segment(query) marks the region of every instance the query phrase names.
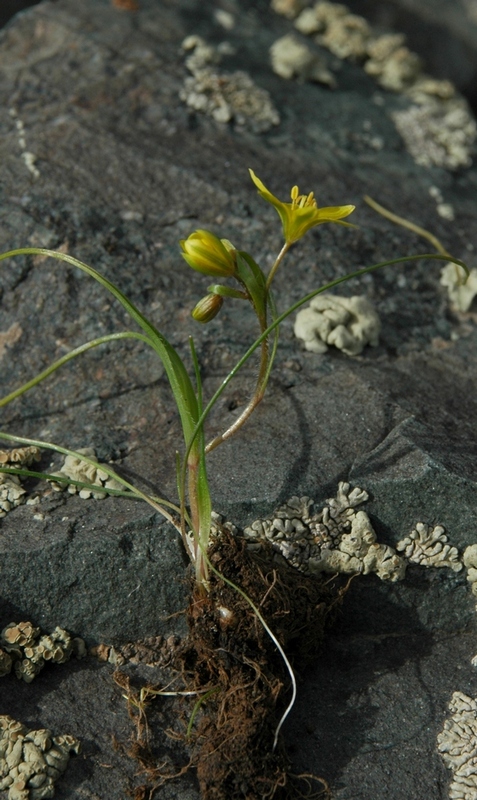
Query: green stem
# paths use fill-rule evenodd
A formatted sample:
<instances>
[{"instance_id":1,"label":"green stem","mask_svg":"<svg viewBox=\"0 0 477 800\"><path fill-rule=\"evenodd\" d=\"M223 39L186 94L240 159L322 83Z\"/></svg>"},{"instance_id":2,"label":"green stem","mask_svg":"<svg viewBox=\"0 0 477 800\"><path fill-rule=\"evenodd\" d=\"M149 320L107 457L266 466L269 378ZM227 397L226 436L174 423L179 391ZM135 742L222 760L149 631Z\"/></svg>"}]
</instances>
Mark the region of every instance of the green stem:
<instances>
[{"instance_id":1,"label":"green stem","mask_svg":"<svg viewBox=\"0 0 477 800\"><path fill-rule=\"evenodd\" d=\"M261 341L261 353L259 371L255 391L252 397L246 407L232 425L222 434L216 437L208 443L205 449L206 455L226 440L233 436L242 426L251 415L263 398L266 388L268 376L270 371L268 368L269 346L267 337ZM262 333L266 328L266 326L261 325Z\"/></svg>"},{"instance_id":2,"label":"green stem","mask_svg":"<svg viewBox=\"0 0 477 800\"><path fill-rule=\"evenodd\" d=\"M133 338L141 340L152 346L151 340L143 334L135 332L127 331L104 336L90 341L74 349L51 365L32 379L0 400L0 407L2 407L28 391L46 378L59 368L77 356L99 345L112 341L129 338Z\"/></svg>"},{"instance_id":3,"label":"green stem","mask_svg":"<svg viewBox=\"0 0 477 800\"><path fill-rule=\"evenodd\" d=\"M367 204L377 212L394 223L402 226L414 232L420 236L428 240L436 249L437 251L448 259L452 257L435 236L425 229L406 219L401 217L390 211L378 203L366 194L363 198Z\"/></svg>"},{"instance_id":4,"label":"green stem","mask_svg":"<svg viewBox=\"0 0 477 800\"><path fill-rule=\"evenodd\" d=\"M225 441L233 436L243 425L247 421L264 397L275 355L278 342L278 336L275 339L271 357L269 359L269 344L267 335L261 342L261 353L258 377L254 393L246 407L240 415L224 433L216 437L208 443L205 449L206 455ZM278 255L269 273L266 284L266 301L270 301L274 310L273 302L270 293L270 286L277 269L284 257L290 247L289 243L285 242ZM262 335L267 328L266 303L265 306L265 314L263 317L257 314L259 321Z\"/></svg>"},{"instance_id":5,"label":"green stem","mask_svg":"<svg viewBox=\"0 0 477 800\"><path fill-rule=\"evenodd\" d=\"M266 286L267 290L269 289L275 274L279 266L285 255L288 251L291 245L287 242L285 242L277 257L277 258L271 269L267 279Z\"/></svg>"},{"instance_id":6,"label":"green stem","mask_svg":"<svg viewBox=\"0 0 477 800\"><path fill-rule=\"evenodd\" d=\"M427 259L445 261L449 260L461 267L468 273L468 267L461 261L452 257L434 254L420 254L420 255L401 257L372 265L336 279L306 295L281 314L275 318L265 331L260 335L228 374L207 404L200 415L185 454L186 459L193 442L198 434L211 410L223 392L242 367L260 345L262 341L288 317L306 303L319 294L329 290L353 278L362 276L385 266L423 259Z\"/></svg>"}]
</instances>

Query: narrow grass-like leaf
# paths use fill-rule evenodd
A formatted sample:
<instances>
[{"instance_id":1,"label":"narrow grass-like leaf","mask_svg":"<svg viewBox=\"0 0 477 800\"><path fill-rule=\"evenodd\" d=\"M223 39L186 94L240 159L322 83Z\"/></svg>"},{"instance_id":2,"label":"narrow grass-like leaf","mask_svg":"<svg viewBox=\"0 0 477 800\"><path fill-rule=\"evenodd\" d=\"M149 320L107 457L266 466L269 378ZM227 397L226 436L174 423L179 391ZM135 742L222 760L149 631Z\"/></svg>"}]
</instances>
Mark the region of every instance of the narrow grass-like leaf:
<instances>
[{"instance_id":1,"label":"narrow grass-like leaf","mask_svg":"<svg viewBox=\"0 0 477 800\"><path fill-rule=\"evenodd\" d=\"M65 262L78 268L96 280L116 298L146 334L150 340L152 345L162 361L176 402L181 419L185 442L188 444L197 422L198 414L196 397L189 377L181 358L163 335L149 321L123 293L118 287L90 266L67 254L40 248L20 248L0 254L0 261L22 255L37 255L51 258Z\"/></svg>"},{"instance_id":2,"label":"narrow grass-like leaf","mask_svg":"<svg viewBox=\"0 0 477 800\"><path fill-rule=\"evenodd\" d=\"M111 468L106 464L98 462L79 452L44 441L17 436L0 431L0 439L17 443L36 447L49 450L63 454L72 456L93 466L100 469L110 477L116 480L126 488L132 492L136 497L145 501L159 512L180 531L178 520L166 509L169 508L179 514L181 510L175 505L161 498L156 498L143 492L120 476ZM0 467L0 473L4 468Z\"/></svg>"},{"instance_id":3,"label":"narrow grass-like leaf","mask_svg":"<svg viewBox=\"0 0 477 800\"><path fill-rule=\"evenodd\" d=\"M129 338L139 339L152 346L150 338L140 333L127 331L103 336L88 342L74 349L56 361L32 379L0 400L0 407L4 406L23 394L33 388L53 373L62 366L83 353L100 345L114 341Z\"/></svg>"},{"instance_id":4,"label":"narrow grass-like leaf","mask_svg":"<svg viewBox=\"0 0 477 800\"><path fill-rule=\"evenodd\" d=\"M114 495L136 500L143 499L138 497L134 492L116 489L112 489L101 485L87 483L64 476L56 475L27 469L1 466L0 473L5 474L12 474L24 477L30 477L51 482L75 486L81 489L87 489L93 492L103 493L106 495Z\"/></svg>"},{"instance_id":5,"label":"narrow grass-like leaf","mask_svg":"<svg viewBox=\"0 0 477 800\"><path fill-rule=\"evenodd\" d=\"M214 687L205 692L197 701L194 705L189 722L187 727L186 734L186 739L187 741L190 737L193 725L198 712L203 703L211 696L219 691L219 687Z\"/></svg>"}]
</instances>

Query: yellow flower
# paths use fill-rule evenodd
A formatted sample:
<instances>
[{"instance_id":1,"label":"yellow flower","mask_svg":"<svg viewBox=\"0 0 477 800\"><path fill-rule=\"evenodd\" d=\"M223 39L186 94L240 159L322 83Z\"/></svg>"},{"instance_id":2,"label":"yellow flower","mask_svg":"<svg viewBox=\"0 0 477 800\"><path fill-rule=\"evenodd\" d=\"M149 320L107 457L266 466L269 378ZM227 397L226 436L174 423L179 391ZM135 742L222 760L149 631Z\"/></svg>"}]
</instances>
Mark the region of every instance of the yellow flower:
<instances>
[{"instance_id":1,"label":"yellow flower","mask_svg":"<svg viewBox=\"0 0 477 800\"><path fill-rule=\"evenodd\" d=\"M197 321L202 323L206 323L212 320L219 312L223 304L223 297L215 294L208 294L197 303L191 313L192 317Z\"/></svg>"},{"instance_id":2,"label":"yellow flower","mask_svg":"<svg viewBox=\"0 0 477 800\"><path fill-rule=\"evenodd\" d=\"M311 228L324 223L331 222L348 226L350 223L342 222L342 218L346 217L354 211L355 206L351 205L318 208L313 191L306 195L299 195L298 186L294 186L291 191L291 202L287 203L279 200L269 191L250 168L250 175L261 196L275 208L281 218L284 236L286 243L290 244L297 241Z\"/></svg>"},{"instance_id":3,"label":"yellow flower","mask_svg":"<svg viewBox=\"0 0 477 800\"><path fill-rule=\"evenodd\" d=\"M180 240L180 246L182 250L182 255L190 267L204 274L217 277L230 277L235 273L236 263L234 249L228 240L221 240L209 231L200 229L195 231L185 240Z\"/></svg>"}]
</instances>

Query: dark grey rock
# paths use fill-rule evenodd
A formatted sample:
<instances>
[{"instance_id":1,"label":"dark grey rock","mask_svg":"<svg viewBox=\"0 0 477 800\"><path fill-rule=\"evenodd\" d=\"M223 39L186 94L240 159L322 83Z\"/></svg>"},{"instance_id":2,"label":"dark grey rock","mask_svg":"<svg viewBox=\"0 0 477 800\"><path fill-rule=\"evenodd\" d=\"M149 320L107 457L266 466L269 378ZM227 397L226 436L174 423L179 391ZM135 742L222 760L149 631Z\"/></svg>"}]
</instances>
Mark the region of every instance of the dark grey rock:
<instances>
[{"instance_id":1,"label":"dark grey rock","mask_svg":"<svg viewBox=\"0 0 477 800\"><path fill-rule=\"evenodd\" d=\"M43 2L0 32L0 249L32 245L64 248L111 278L161 328L189 364L188 335L194 334L208 398L250 343L256 329L252 315L238 304L227 303L212 324L199 328L188 315L210 281L183 265L176 242L197 227L211 228L263 262L281 246L276 216L257 196L246 171L249 166L284 200L292 184L316 191L319 205L356 202L358 231L323 225L295 248L277 276L276 295L281 310L320 284L357 267L429 248L420 239L374 215L360 200L365 193L438 234L449 251L475 265L477 169L455 172L417 166L405 148L389 114L409 103L405 98L380 91L356 64L341 65L337 90L280 80L268 67L267 48L292 25L270 12L266 2L227 4L237 23L227 34L213 19L214 2L141 0L139 13L120 12L107 0ZM368 508L381 539L395 544L418 521L445 524L451 543L462 549L475 539L476 314L453 315L440 286L438 263L420 262L377 272L341 287L345 295L364 293L376 304L384 326L380 346L353 360L333 351L320 357L299 350L290 320L284 323L276 369L265 401L240 435L210 455L213 506L238 524L249 522L295 494L309 494L319 502L334 494L338 480L349 479L372 493ZM476 652L474 605L464 575L413 567L402 584L389 586L370 578L353 580L339 622L312 669L302 676L298 702L286 734L297 769L327 776L338 800L402 800L419 795L446 799L449 778L434 747L453 690L477 694L470 658ZM0 524L1 624L27 617L47 628L59 624L92 641L118 642L168 631L181 633L186 594L184 559L176 535L145 507L122 500L87 501L57 495L10 513ZM153 353L135 341L92 351L2 412L2 428L11 433L48 439L70 447L94 446L99 457L155 493L175 499L174 457L181 433L164 374ZM57 797L114 799L125 796L136 767L111 749L111 733L124 740L128 726L125 703L110 679L110 668L82 662L44 670L31 686L2 678L2 710L33 727L43 725L84 738L86 756L72 761L58 789ZM0 358L2 392L10 391L68 350L90 338L131 326L121 307L85 276L63 264L20 258L0 266L0 332L18 322L23 334ZM269 90L282 124L259 136L234 125L222 126L185 108L178 95L187 74L179 44L191 32L217 43L227 38L236 49L220 69L246 69L258 85ZM253 387L256 365L250 361L212 413L207 435L214 436L233 420ZM161 789L161 797L197 797L192 775ZM440 218L428 189L435 186L454 207L455 223ZM436 7L433 24L440 26L465 7L449 1ZM401 1L402 16L432 16L431 4ZM161 700L153 731L166 727L175 712ZM472 22L458 18L468 31L467 65L475 64ZM34 153L37 178L24 159L24 151ZM381 151L369 146L369 134L383 139ZM136 679L156 680L142 670Z\"/></svg>"},{"instance_id":2,"label":"dark grey rock","mask_svg":"<svg viewBox=\"0 0 477 800\"><path fill-rule=\"evenodd\" d=\"M178 535L172 527L158 522L155 512L148 513L147 507L111 498L99 501L99 505L71 498L66 502L62 501L22 507L2 521L0 544L1 615L3 620L30 619L48 631L58 625L84 637L90 645L105 642L112 644L132 641L152 635L169 633L171 628L170 615L184 610L187 604L188 589L184 568L186 561L178 545ZM180 630L180 616L173 626ZM171 582L169 575L178 576Z\"/></svg>"}]
</instances>

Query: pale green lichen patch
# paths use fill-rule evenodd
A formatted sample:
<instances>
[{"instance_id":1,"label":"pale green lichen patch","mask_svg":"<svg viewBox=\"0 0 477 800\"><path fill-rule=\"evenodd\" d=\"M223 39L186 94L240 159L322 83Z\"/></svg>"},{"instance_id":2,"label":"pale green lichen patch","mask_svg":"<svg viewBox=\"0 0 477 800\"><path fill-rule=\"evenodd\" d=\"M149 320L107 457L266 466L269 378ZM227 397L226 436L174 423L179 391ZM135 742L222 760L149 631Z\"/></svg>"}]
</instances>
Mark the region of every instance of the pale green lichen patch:
<instances>
[{"instance_id":1,"label":"pale green lichen patch","mask_svg":"<svg viewBox=\"0 0 477 800\"><path fill-rule=\"evenodd\" d=\"M271 0L271 7L275 12L288 18L289 19L293 19L303 10L306 5L306 0Z\"/></svg>"},{"instance_id":2,"label":"pale green lichen patch","mask_svg":"<svg viewBox=\"0 0 477 800\"><path fill-rule=\"evenodd\" d=\"M54 797L56 781L66 769L71 753L80 753L80 742L74 737L69 735L53 736L49 729L30 730L19 722L6 715L0 715L0 790L8 790L8 800L41 800Z\"/></svg>"},{"instance_id":3,"label":"pale green lichen patch","mask_svg":"<svg viewBox=\"0 0 477 800\"><path fill-rule=\"evenodd\" d=\"M356 296L348 298L325 294L314 297L309 306L298 312L294 327L295 334L303 343L306 349L312 352L325 353L330 345L341 350L348 355L353 356L360 354L366 345L377 346L381 327L378 315L368 298Z\"/></svg>"},{"instance_id":4,"label":"pale green lichen patch","mask_svg":"<svg viewBox=\"0 0 477 800\"><path fill-rule=\"evenodd\" d=\"M398 556L393 548L377 542L377 537L366 512L355 509L369 498L367 493L357 487L351 489L348 483L341 482L336 497L329 499L323 509L316 513L312 512L313 502L309 497L294 497L275 511L270 517L256 521L244 529L244 534L252 544L265 540L271 543L274 549L291 565L303 572L312 574L325 573L365 574L374 573L383 580L397 581L405 577L406 561Z\"/></svg>"},{"instance_id":5,"label":"pale green lichen patch","mask_svg":"<svg viewBox=\"0 0 477 800\"><path fill-rule=\"evenodd\" d=\"M0 517L5 516L9 511L25 502L25 498L26 492L21 485L20 480L17 475L8 475L0 473Z\"/></svg>"},{"instance_id":6,"label":"pale green lichen patch","mask_svg":"<svg viewBox=\"0 0 477 800\"><path fill-rule=\"evenodd\" d=\"M462 271L454 264L450 262L441 270L441 275L440 282L447 290L451 304L456 311L463 312L469 311L477 293L477 268L472 269L466 281L464 282Z\"/></svg>"},{"instance_id":7,"label":"pale green lichen patch","mask_svg":"<svg viewBox=\"0 0 477 800\"><path fill-rule=\"evenodd\" d=\"M300 33L313 37L315 42L329 50L340 59L350 59L361 64L366 73L373 77L382 89L398 92L408 97L411 102L410 107L394 112L391 117L409 152L418 164L425 166L439 166L452 170L471 165L477 134L477 126L467 103L450 81L436 79L424 73L421 59L406 46L404 35L397 33L377 34L364 18L351 13L345 5L323 1L301 11L293 23Z\"/></svg>"},{"instance_id":8,"label":"pale green lichen patch","mask_svg":"<svg viewBox=\"0 0 477 800\"><path fill-rule=\"evenodd\" d=\"M69 479L94 486L103 487L106 489L121 490L122 486L119 482L109 476L101 467L99 463L94 465L87 462L75 456L69 455L65 457L64 464L58 472L52 473L52 475ZM60 491L66 488L69 493L74 494L78 493L82 499L88 499L92 497L95 499L102 499L107 496L107 492L101 491L96 492L88 488L81 488L73 484L69 484L52 482L52 488L56 491ZM82 448L76 452L87 457L97 463L97 459L93 448Z\"/></svg>"},{"instance_id":9,"label":"pale green lichen patch","mask_svg":"<svg viewBox=\"0 0 477 800\"><path fill-rule=\"evenodd\" d=\"M429 567L447 567L456 572L461 571L463 566L457 548L450 545L444 527L440 525L432 526L418 522L409 535L397 543L396 549L404 555L409 562Z\"/></svg>"},{"instance_id":10,"label":"pale green lichen patch","mask_svg":"<svg viewBox=\"0 0 477 800\"><path fill-rule=\"evenodd\" d=\"M26 490L22 487L20 479L17 475L2 473L0 471L0 517L4 516L14 508L24 503L26 498ZM0 450L0 466L7 467L26 468L32 465L36 461L40 461L40 451L38 447L29 446L24 447Z\"/></svg>"},{"instance_id":11,"label":"pale green lichen patch","mask_svg":"<svg viewBox=\"0 0 477 800\"><path fill-rule=\"evenodd\" d=\"M219 72L216 67L224 53L230 50L225 44L216 48L207 44L200 36L188 36L182 44L183 50L189 54L186 60L186 65L191 74L184 82L180 97L192 110L211 116L218 123L233 123L236 127L256 133L263 133L280 122L280 117L267 91L257 86L246 72L236 71L231 73Z\"/></svg>"},{"instance_id":12,"label":"pale green lichen patch","mask_svg":"<svg viewBox=\"0 0 477 800\"><path fill-rule=\"evenodd\" d=\"M444 726L437 739L437 747L446 766L452 770L453 777L449 790L449 797L453 800L474 800L477 796L477 764L476 760L477 748L477 704L476 700L460 692L455 691L449 704L450 717L445 720Z\"/></svg>"},{"instance_id":13,"label":"pale green lichen patch","mask_svg":"<svg viewBox=\"0 0 477 800\"><path fill-rule=\"evenodd\" d=\"M0 635L0 677L10 673L12 668L18 678L30 683L47 663L64 663L73 655L80 658L87 654L83 640L79 638L74 638L64 629L57 627L49 634L41 634L40 628L34 626L29 622L12 623L4 628Z\"/></svg>"},{"instance_id":14,"label":"pale green lichen patch","mask_svg":"<svg viewBox=\"0 0 477 800\"><path fill-rule=\"evenodd\" d=\"M467 579L471 586L472 593L477 597L477 544L473 544L466 548L463 554L463 563L467 571Z\"/></svg>"},{"instance_id":15,"label":"pale green lichen patch","mask_svg":"<svg viewBox=\"0 0 477 800\"><path fill-rule=\"evenodd\" d=\"M477 133L477 127L464 100L458 98L446 103L428 102L421 105L413 104L407 109L393 113L392 118L410 153L418 164L425 166L439 166L453 170L471 165Z\"/></svg>"},{"instance_id":16,"label":"pale green lichen patch","mask_svg":"<svg viewBox=\"0 0 477 800\"><path fill-rule=\"evenodd\" d=\"M281 77L288 80L295 77L300 80L321 83L333 88L337 85L333 74L328 70L324 59L310 49L307 45L300 41L291 33L276 40L270 48L270 57L273 71Z\"/></svg>"}]
</instances>

